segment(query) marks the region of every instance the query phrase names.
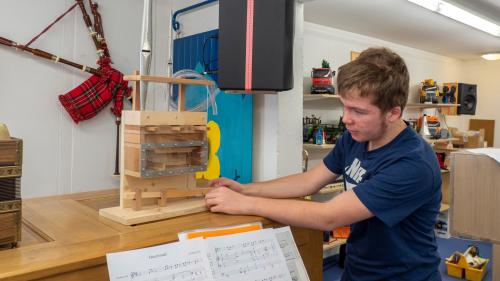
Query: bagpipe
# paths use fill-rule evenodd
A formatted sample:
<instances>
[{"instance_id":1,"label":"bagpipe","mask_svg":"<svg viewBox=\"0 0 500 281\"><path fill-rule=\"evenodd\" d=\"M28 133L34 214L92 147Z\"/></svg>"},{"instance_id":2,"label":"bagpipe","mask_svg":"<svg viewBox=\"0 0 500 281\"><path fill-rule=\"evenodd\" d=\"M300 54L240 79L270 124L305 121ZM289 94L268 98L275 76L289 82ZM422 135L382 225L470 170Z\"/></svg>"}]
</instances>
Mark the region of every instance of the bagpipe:
<instances>
[{"instance_id":1,"label":"bagpipe","mask_svg":"<svg viewBox=\"0 0 500 281\"><path fill-rule=\"evenodd\" d=\"M59 100L74 122L77 124L82 121L90 119L96 115L114 99L114 106L110 109L116 118L115 122L117 126L116 148L115 175L119 175L118 162L119 128L121 121L121 114L123 107L123 101L130 96L131 90L127 81L123 80L123 74L119 71L111 67L112 61L104 35L101 16L98 10L98 4L90 0L88 0L94 19L93 24L89 15L86 10L83 0L75 0L74 4L41 32L27 43L23 45L8 39L0 37L0 44L34 55L38 57L67 65L92 74L87 80L67 93L59 96ZM30 45L51 28L56 23L77 6L79 6L83 16L83 19L95 46L98 57L97 64L100 66L96 69L85 65L79 64L42 50L30 47Z\"/></svg>"}]
</instances>

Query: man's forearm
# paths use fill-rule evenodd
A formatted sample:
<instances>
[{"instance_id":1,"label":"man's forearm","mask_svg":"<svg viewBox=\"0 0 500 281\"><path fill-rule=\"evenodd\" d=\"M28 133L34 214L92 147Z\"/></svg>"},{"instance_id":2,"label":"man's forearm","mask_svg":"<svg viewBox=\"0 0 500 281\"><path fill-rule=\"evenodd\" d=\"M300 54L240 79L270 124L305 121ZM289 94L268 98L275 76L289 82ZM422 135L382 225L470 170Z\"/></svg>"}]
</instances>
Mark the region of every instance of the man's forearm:
<instances>
[{"instance_id":1,"label":"man's forearm","mask_svg":"<svg viewBox=\"0 0 500 281\"><path fill-rule=\"evenodd\" d=\"M292 198L301 197L312 194L316 191L317 187L312 184L311 181L306 181L304 178L304 174L295 174L288 176L268 181L248 184L244 185L243 190L243 194L253 196L272 198Z\"/></svg>"},{"instance_id":2,"label":"man's forearm","mask_svg":"<svg viewBox=\"0 0 500 281\"><path fill-rule=\"evenodd\" d=\"M330 230L337 226L336 222L331 219L336 217L329 213L328 204L324 203L298 200L284 199L274 199L253 197L248 212L255 215L268 218L286 225L290 225L315 229L322 230Z\"/></svg>"}]
</instances>

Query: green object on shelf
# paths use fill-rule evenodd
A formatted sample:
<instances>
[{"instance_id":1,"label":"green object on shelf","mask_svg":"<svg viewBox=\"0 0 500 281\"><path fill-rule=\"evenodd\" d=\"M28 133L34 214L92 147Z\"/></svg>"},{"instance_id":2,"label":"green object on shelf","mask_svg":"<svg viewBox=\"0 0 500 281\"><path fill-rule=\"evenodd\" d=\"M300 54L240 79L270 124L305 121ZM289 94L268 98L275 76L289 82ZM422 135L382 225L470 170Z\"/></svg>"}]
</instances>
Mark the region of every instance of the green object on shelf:
<instances>
[{"instance_id":1,"label":"green object on shelf","mask_svg":"<svg viewBox=\"0 0 500 281\"><path fill-rule=\"evenodd\" d=\"M330 68L329 62L324 59L323 59L321 64L322 66L322 68Z\"/></svg>"}]
</instances>

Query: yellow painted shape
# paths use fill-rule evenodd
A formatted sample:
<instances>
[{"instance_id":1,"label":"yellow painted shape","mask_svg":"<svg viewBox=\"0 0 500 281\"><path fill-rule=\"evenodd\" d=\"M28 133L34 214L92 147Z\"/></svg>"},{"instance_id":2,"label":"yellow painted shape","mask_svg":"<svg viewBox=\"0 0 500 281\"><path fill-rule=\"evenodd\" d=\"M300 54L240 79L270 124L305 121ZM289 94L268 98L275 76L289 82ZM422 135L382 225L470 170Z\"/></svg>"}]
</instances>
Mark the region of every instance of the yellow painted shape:
<instances>
[{"instance_id":1,"label":"yellow painted shape","mask_svg":"<svg viewBox=\"0 0 500 281\"><path fill-rule=\"evenodd\" d=\"M212 180L218 178L220 175L220 160L216 154L220 146L221 135L219 126L216 122L212 120L207 125L209 130L207 134L209 146L208 151L209 155L208 157L207 170L203 172L196 172L196 179L201 179Z\"/></svg>"}]
</instances>

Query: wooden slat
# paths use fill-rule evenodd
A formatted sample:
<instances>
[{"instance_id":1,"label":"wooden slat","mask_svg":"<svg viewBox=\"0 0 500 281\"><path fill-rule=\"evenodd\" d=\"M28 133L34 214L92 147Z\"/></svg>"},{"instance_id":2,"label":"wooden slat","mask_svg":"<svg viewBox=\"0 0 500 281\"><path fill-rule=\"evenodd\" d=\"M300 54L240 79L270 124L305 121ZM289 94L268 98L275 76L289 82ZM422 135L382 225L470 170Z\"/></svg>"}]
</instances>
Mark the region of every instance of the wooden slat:
<instances>
[{"instance_id":1,"label":"wooden slat","mask_svg":"<svg viewBox=\"0 0 500 281\"><path fill-rule=\"evenodd\" d=\"M130 111L124 110L122 113L122 123L125 125L133 125L146 126L153 125L157 126L164 125L190 125L205 126L207 122L207 112L174 112L140 111Z\"/></svg>"},{"instance_id":2,"label":"wooden slat","mask_svg":"<svg viewBox=\"0 0 500 281\"><path fill-rule=\"evenodd\" d=\"M175 84L184 85L195 85L210 86L214 85L214 82L210 80L200 80L180 78L166 77L161 76L139 75L126 75L122 78L127 81L145 81L163 83Z\"/></svg>"}]
</instances>

